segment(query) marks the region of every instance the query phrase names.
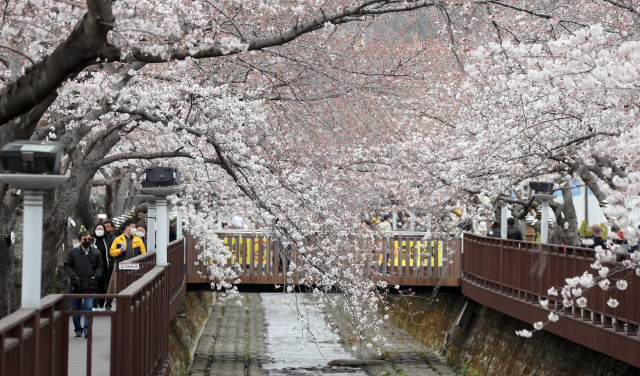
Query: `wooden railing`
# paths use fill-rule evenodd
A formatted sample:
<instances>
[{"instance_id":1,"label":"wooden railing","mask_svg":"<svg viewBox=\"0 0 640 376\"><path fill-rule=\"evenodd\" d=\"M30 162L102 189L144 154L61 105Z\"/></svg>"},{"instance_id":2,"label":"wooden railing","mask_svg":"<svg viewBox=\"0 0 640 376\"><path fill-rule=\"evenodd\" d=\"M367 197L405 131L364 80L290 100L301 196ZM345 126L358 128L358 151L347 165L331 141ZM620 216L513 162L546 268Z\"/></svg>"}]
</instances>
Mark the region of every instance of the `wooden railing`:
<instances>
[{"instance_id":1,"label":"wooden railing","mask_svg":"<svg viewBox=\"0 0 640 376\"><path fill-rule=\"evenodd\" d=\"M374 265L367 269L368 276L375 281L380 280L391 281L395 284L406 286L433 286L440 283L445 286L460 286L460 281L462 261L459 240L441 239L424 240L424 234L383 233L367 240L360 250L368 253L368 261ZM259 232L219 232L218 235L230 249L233 256L227 261L227 265L240 264L238 273L242 284L284 284L289 262L294 261L299 266L307 261L298 257L279 241ZM198 251L194 243L186 242L187 278L188 283L211 283L206 266L207 260L198 260ZM456 251L451 257L446 256L450 250ZM293 275L293 282L297 283L297 275Z\"/></svg>"},{"instance_id":2,"label":"wooden railing","mask_svg":"<svg viewBox=\"0 0 640 376\"><path fill-rule=\"evenodd\" d=\"M92 372L94 318L99 317L108 317L110 322L110 351L109 374L113 376L121 375L144 376L169 375L169 323L184 300L185 292L185 239L171 243L168 250L168 267L153 266L154 254L143 255L129 262L139 261L143 264L140 270L134 272L118 273L120 293L116 294L53 294L45 296L41 301L41 309L21 309L0 320L0 376L44 375L67 376L69 369L69 320L72 315L89 316L86 354L75 353L73 356L86 358L86 375L90 376ZM116 311L73 311L66 308L68 298L111 298L115 300Z\"/></svg>"},{"instance_id":3,"label":"wooden railing","mask_svg":"<svg viewBox=\"0 0 640 376\"><path fill-rule=\"evenodd\" d=\"M565 279L582 276L585 272L597 276L597 270L590 267L596 260L594 250L560 245L504 240L465 234L465 249L464 278L517 298L537 303L541 300L549 300L551 306L557 310L563 309L561 296L552 296L548 294L548 289L553 286L559 290L566 284ZM597 285L583 293L587 300L587 307L581 308L576 305L564 309L565 313L569 313L587 320L592 320L592 313L594 323L624 331L626 326L626 334L635 334L640 321L640 277L632 270L627 269L616 274L609 280L625 279L630 284L626 290L619 290L614 287L605 291ZM614 309L605 304L611 298L618 300L620 304ZM622 263L612 262L604 265L612 269ZM619 262L628 257L629 253L618 254Z\"/></svg>"},{"instance_id":4,"label":"wooden railing","mask_svg":"<svg viewBox=\"0 0 640 376\"><path fill-rule=\"evenodd\" d=\"M611 277L612 288L605 290L596 285L582 293L587 299L587 305L582 308L575 304L571 307L563 307L560 290L566 283L566 278L580 277L586 272L597 277L597 270L590 267L595 261L595 250L558 245L508 240L464 234L463 240L464 252L462 283L462 293L480 303L529 323L540 321L546 322L549 311L559 314L562 321L548 324L544 329L640 368L640 341L637 336L640 323L640 278L633 269L626 269ZM629 253L617 253L617 261L603 264L611 269L620 265L621 261L629 257ZM617 279L625 279L629 286L623 291L614 287ZM616 308L608 307L607 302L611 297L620 303ZM549 300L549 310L540 306L540 300ZM551 295L547 292L551 286L558 290L558 296Z\"/></svg>"},{"instance_id":5,"label":"wooden railing","mask_svg":"<svg viewBox=\"0 0 640 376\"><path fill-rule=\"evenodd\" d=\"M171 287L170 312L170 320L173 318L179 307L182 305L186 291L185 287L186 281L186 263L185 252L187 244L194 244L193 237L187 236L170 243L167 248L167 259L170 266L173 266L168 270L169 276L169 283ZM117 272L118 276L118 292L124 291L130 285L151 271L156 267L156 253L146 253L126 260L127 263L138 263L140 269L136 270L120 270Z\"/></svg>"}]
</instances>

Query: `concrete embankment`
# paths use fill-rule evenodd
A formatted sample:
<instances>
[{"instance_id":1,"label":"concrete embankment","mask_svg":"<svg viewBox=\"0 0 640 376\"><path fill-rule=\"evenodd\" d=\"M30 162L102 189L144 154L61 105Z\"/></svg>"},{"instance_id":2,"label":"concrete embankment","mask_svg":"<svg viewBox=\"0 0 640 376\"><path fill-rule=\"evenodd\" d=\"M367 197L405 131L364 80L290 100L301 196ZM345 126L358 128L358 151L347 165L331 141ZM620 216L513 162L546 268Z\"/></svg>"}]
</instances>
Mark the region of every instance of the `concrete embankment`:
<instances>
[{"instance_id":1,"label":"concrete embankment","mask_svg":"<svg viewBox=\"0 0 640 376\"><path fill-rule=\"evenodd\" d=\"M185 301L170 324L170 336L169 340L171 369L173 375L179 375L186 372L189 366L199 337L210 314L212 306L215 302L215 292L211 291L201 292L186 292Z\"/></svg>"},{"instance_id":2,"label":"concrete embankment","mask_svg":"<svg viewBox=\"0 0 640 376\"><path fill-rule=\"evenodd\" d=\"M456 293L440 293L432 305L428 306L428 295L397 300L390 320L428 348L440 353L459 373L471 376L491 375L582 376L587 375L610 376L640 376L640 369L545 331L536 332L532 338L526 339L515 335L515 330L529 329L531 325L475 303ZM467 313L463 315L466 306Z\"/></svg>"}]
</instances>

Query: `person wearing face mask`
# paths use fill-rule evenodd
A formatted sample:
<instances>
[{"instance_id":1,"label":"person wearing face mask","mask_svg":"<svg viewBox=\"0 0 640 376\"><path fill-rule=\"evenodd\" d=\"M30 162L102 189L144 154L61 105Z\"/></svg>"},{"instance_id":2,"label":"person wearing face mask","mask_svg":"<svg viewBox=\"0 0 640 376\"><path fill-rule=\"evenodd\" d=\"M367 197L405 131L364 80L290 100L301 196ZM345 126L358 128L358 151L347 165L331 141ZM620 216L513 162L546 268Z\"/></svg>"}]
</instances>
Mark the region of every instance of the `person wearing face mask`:
<instances>
[{"instance_id":1,"label":"person wearing face mask","mask_svg":"<svg viewBox=\"0 0 640 376\"><path fill-rule=\"evenodd\" d=\"M79 233L78 238L81 244L77 247L71 249L64 264L64 269L70 279L70 292L74 294L93 294L98 292L98 280L102 274L103 268L102 257L99 250L93 246L92 235L87 231L83 231ZM75 311L92 311L93 298L70 298L71 309ZM84 329L80 323L80 316L73 316L74 330L77 337L87 337L88 324L89 318L85 314Z\"/></svg>"},{"instance_id":2,"label":"person wearing face mask","mask_svg":"<svg viewBox=\"0 0 640 376\"><path fill-rule=\"evenodd\" d=\"M136 224L134 220L128 219L122 224L122 235L115 238L110 248L110 254L115 260L115 267L117 271L120 262L146 253L146 248L141 238L135 235L136 231ZM112 281L109 288L111 292L113 283ZM116 285L117 283L117 277L116 279Z\"/></svg>"},{"instance_id":3,"label":"person wearing face mask","mask_svg":"<svg viewBox=\"0 0 640 376\"><path fill-rule=\"evenodd\" d=\"M147 246L147 236L146 234L147 230L146 225L142 224L144 223L139 223L137 226L137 232L135 235L141 238L143 241L146 250Z\"/></svg>"},{"instance_id":4,"label":"person wearing face mask","mask_svg":"<svg viewBox=\"0 0 640 376\"><path fill-rule=\"evenodd\" d=\"M114 238L108 235L104 224L97 224L94 229L94 241L93 245L100 251L104 270L98 282L98 293L103 294L107 293L110 279L113 272L113 259L109 253L111 245L114 239ZM105 304L105 299L99 299L94 302L94 306L98 308L98 310L102 310L106 308L107 311L111 311L113 299L106 299L106 307Z\"/></svg>"}]
</instances>

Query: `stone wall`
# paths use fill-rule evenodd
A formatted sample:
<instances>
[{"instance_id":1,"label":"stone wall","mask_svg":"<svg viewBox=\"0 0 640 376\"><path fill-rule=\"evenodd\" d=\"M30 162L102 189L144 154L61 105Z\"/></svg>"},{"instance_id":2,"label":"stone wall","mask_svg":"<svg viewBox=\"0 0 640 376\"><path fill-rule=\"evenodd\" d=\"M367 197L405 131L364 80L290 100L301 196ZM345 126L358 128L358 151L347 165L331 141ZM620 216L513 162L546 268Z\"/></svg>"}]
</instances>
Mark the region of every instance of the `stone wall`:
<instances>
[{"instance_id":1,"label":"stone wall","mask_svg":"<svg viewBox=\"0 0 640 376\"><path fill-rule=\"evenodd\" d=\"M611 376L640 376L640 369L545 331L535 333L532 338L526 339L516 336L514 331L530 327L530 325L478 304L473 310L473 314L464 328L455 325L468 299L460 294L439 294L436 301L429 307L425 296L418 296L406 299L398 299L393 311L391 320L429 348L441 353L459 373L470 376L495 375L580 376L584 375Z\"/></svg>"},{"instance_id":2,"label":"stone wall","mask_svg":"<svg viewBox=\"0 0 640 376\"><path fill-rule=\"evenodd\" d=\"M170 336L169 340L170 352L170 359L172 375L177 376L186 374L187 369L191 361L192 355L198 340L211 311L211 307L215 302L215 292L211 291L200 291L196 292L186 292L185 301L170 324Z\"/></svg>"}]
</instances>

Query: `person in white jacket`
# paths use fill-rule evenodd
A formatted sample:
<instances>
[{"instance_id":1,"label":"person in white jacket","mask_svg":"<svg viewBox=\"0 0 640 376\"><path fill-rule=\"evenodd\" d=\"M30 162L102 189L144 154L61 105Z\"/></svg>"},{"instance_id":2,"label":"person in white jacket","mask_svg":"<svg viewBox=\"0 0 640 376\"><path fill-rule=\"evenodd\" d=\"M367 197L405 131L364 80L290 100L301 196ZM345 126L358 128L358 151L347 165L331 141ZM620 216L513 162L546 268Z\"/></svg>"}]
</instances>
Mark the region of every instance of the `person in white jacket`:
<instances>
[{"instance_id":1,"label":"person in white jacket","mask_svg":"<svg viewBox=\"0 0 640 376\"><path fill-rule=\"evenodd\" d=\"M392 224L391 224L393 216L391 214L387 214L383 216L383 221L379 224L378 225L381 231L392 231Z\"/></svg>"}]
</instances>

